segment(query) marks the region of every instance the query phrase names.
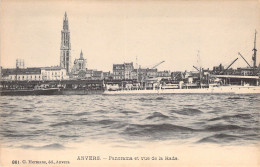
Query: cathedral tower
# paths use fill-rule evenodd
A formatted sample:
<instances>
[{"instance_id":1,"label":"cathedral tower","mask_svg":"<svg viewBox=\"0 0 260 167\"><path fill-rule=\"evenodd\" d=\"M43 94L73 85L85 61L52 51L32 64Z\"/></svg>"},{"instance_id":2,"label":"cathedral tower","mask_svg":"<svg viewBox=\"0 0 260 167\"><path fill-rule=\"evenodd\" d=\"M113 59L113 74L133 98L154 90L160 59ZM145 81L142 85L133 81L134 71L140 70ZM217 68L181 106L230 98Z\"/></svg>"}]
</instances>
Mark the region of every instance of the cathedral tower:
<instances>
[{"instance_id":1,"label":"cathedral tower","mask_svg":"<svg viewBox=\"0 0 260 167\"><path fill-rule=\"evenodd\" d=\"M63 28L61 32L61 39L60 56L60 66L66 69L66 72L69 73L71 72L71 51L70 34L67 15L66 11L64 16L63 23Z\"/></svg>"}]
</instances>

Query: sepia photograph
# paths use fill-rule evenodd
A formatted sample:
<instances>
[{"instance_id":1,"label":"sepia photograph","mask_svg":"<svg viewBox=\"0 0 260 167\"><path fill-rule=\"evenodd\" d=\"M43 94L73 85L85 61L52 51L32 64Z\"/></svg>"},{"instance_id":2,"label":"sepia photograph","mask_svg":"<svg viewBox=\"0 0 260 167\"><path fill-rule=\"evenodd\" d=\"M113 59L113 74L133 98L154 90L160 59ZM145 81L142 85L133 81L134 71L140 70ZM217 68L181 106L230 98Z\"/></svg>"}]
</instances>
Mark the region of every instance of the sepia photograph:
<instances>
[{"instance_id":1,"label":"sepia photograph","mask_svg":"<svg viewBox=\"0 0 260 167\"><path fill-rule=\"evenodd\" d=\"M101 167L105 166L122 167L155 167L159 166L178 167L260 167L260 61L258 49L260 48L260 0L161 0L43 0L0 0L0 167Z\"/></svg>"}]
</instances>

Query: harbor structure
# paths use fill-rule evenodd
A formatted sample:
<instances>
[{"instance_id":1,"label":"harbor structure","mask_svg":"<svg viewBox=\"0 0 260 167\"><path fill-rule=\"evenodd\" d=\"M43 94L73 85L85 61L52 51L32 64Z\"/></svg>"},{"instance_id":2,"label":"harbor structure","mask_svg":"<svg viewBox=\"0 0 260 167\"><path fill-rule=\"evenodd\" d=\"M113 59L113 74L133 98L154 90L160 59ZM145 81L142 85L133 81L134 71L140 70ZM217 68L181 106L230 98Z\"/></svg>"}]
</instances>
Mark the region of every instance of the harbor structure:
<instances>
[{"instance_id":1,"label":"harbor structure","mask_svg":"<svg viewBox=\"0 0 260 167\"><path fill-rule=\"evenodd\" d=\"M61 31L61 38L60 55L60 67L65 68L68 75L71 71L72 66L71 61L71 50L70 33L68 19L66 11L64 16L63 23L63 29Z\"/></svg>"}]
</instances>

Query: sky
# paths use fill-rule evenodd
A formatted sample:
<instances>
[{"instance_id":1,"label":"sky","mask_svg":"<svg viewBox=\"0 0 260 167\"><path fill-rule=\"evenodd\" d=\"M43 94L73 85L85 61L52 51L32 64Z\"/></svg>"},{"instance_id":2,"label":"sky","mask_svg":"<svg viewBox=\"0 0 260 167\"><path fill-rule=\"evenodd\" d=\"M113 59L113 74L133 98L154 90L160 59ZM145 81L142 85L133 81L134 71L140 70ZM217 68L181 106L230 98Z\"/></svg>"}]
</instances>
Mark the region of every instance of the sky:
<instances>
[{"instance_id":1,"label":"sky","mask_svg":"<svg viewBox=\"0 0 260 167\"><path fill-rule=\"evenodd\" d=\"M222 63L226 68L234 59L239 58L232 67L246 67L247 65L238 54L239 51L252 65L252 53L255 29L259 32L257 35L257 47L260 51L260 1L213 1L198 1L194 0L178 1L158 1L140 0L142 1L114 0L87 1L79 0L73 1L69 0L39 1L26 0L22 1L14 0L2 0L0 5L0 64L5 68L15 67L15 59L24 59L26 67L38 67L59 65L60 53L61 33L63 18L66 10L68 16L71 39L71 44L72 64L75 58L79 58L81 49L87 61L87 68L108 71L112 71L112 65L127 62L132 62L136 65L146 68L150 67L162 61L166 61L157 67L160 70L182 71L187 70L194 70L192 66L207 68L211 68ZM260 56L258 51L257 60L257 64L259 64Z\"/></svg>"}]
</instances>

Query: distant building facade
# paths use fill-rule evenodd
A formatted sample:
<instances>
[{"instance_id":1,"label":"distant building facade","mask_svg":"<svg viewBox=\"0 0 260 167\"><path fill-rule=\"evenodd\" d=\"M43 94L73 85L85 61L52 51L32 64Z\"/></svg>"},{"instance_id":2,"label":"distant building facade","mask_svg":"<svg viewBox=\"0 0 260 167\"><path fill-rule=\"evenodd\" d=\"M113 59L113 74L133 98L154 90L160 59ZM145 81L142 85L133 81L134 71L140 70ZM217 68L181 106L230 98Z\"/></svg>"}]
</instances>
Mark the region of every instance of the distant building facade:
<instances>
[{"instance_id":1,"label":"distant building facade","mask_svg":"<svg viewBox=\"0 0 260 167\"><path fill-rule=\"evenodd\" d=\"M16 59L16 68L25 68L24 59Z\"/></svg>"},{"instance_id":2,"label":"distant building facade","mask_svg":"<svg viewBox=\"0 0 260 167\"><path fill-rule=\"evenodd\" d=\"M132 61L131 63L117 64L113 64L113 79L119 79L117 80L128 79L132 79L132 71L134 70L133 63Z\"/></svg>"},{"instance_id":3,"label":"distant building facade","mask_svg":"<svg viewBox=\"0 0 260 167\"><path fill-rule=\"evenodd\" d=\"M93 70L89 69L86 69L86 71L85 78L88 79L92 79L93 74Z\"/></svg>"},{"instance_id":4,"label":"distant building facade","mask_svg":"<svg viewBox=\"0 0 260 167\"><path fill-rule=\"evenodd\" d=\"M132 72L132 79L135 79L141 82L142 82L146 79L151 78L156 78L157 76L157 69L141 68L137 68L139 69L134 69Z\"/></svg>"},{"instance_id":5,"label":"distant building facade","mask_svg":"<svg viewBox=\"0 0 260 167\"><path fill-rule=\"evenodd\" d=\"M43 80L64 80L69 79L69 78L67 74L66 69L61 67L55 66L53 67L45 67L41 68L42 81Z\"/></svg>"},{"instance_id":6,"label":"distant building facade","mask_svg":"<svg viewBox=\"0 0 260 167\"><path fill-rule=\"evenodd\" d=\"M113 79L113 77L111 73L110 74L110 70L109 72L103 72L103 78L106 79Z\"/></svg>"},{"instance_id":7,"label":"distant building facade","mask_svg":"<svg viewBox=\"0 0 260 167\"><path fill-rule=\"evenodd\" d=\"M75 59L73 69L74 72L78 72L84 70L82 71L86 71L86 59L84 59L83 54L83 53L81 50L80 57L79 59Z\"/></svg>"},{"instance_id":8,"label":"distant building facade","mask_svg":"<svg viewBox=\"0 0 260 167\"><path fill-rule=\"evenodd\" d=\"M51 67L33 68L23 68L25 69L18 68L2 69L2 79L8 81L33 81L52 80L61 80L68 79L68 75L66 74L66 70L67 69L56 66L57 67Z\"/></svg>"},{"instance_id":9,"label":"distant building facade","mask_svg":"<svg viewBox=\"0 0 260 167\"><path fill-rule=\"evenodd\" d=\"M24 69L16 68L13 68L9 69L2 69L2 74L3 80L16 81L30 81L35 80L39 81L42 80L41 69L39 68L28 68Z\"/></svg>"},{"instance_id":10,"label":"distant building facade","mask_svg":"<svg viewBox=\"0 0 260 167\"><path fill-rule=\"evenodd\" d=\"M99 80L103 79L103 71L98 71L94 70L92 75L92 79L95 80Z\"/></svg>"},{"instance_id":11,"label":"distant building facade","mask_svg":"<svg viewBox=\"0 0 260 167\"><path fill-rule=\"evenodd\" d=\"M85 79L94 80L99 80L106 79L110 77L110 72L105 72L93 69L88 69L86 70Z\"/></svg>"},{"instance_id":12,"label":"distant building facade","mask_svg":"<svg viewBox=\"0 0 260 167\"><path fill-rule=\"evenodd\" d=\"M170 71L165 70L163 71L158 71L157 73L157 77L171 77L171 75Z\"/></svg>"},{"instance_id":13,"label":"distant building facade","mask_svg":"<svg viewBox=\"0 0 260 167\"><path fill-rule=\"evenodd\" d=\"M71 72L71 51L70 34L68 20L67 13L65 12L63 23L63 28L61 32L61 39L60 56L60 67L65 68L67 73L67 74Z\"/></svg>"}]
</instances>

